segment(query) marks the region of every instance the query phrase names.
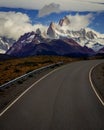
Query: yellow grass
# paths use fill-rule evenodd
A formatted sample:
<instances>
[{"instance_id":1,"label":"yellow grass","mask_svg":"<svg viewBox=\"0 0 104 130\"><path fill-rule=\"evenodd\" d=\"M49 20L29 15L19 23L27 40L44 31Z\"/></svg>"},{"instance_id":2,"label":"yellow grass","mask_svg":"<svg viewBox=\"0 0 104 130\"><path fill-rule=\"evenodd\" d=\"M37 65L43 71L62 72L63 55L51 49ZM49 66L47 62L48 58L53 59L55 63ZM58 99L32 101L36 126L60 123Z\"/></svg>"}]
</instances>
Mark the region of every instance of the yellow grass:
<instances>
[{"instance_id":1,"label":"yellow grass","mask_svg":"<svg viewBox=\"0 0 104 130\"><path fill-rule=\"evenodd\" d=\"M41 67L51 64L63 61L65 63L70 62L74 60L75 60L75 59L64 57L48 56L32 56L34 57L21 58L9 60L1 62L0 63L0 85L1 85L11 80L24 74L29 72L30 71L34 70Z\"/></svg>"}]
</instances>

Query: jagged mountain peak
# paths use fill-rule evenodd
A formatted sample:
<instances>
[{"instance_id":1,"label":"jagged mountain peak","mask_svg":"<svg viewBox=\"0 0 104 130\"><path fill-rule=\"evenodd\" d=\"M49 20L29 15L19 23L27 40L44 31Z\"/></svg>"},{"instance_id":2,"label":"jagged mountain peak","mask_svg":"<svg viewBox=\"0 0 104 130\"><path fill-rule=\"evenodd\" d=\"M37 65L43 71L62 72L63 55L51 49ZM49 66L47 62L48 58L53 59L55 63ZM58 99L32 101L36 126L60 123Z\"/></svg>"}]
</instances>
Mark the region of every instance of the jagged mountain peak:
<instances>
[{"instance_id":1,"label":"jagged mountain peak","mask_svg":"<svg viewBox=\"0 0 104 130\"><path fill-rule=\"evenodd\" d=\"M87 37L90 39L94 39L97 38L97 34L96 34L92 31L88 31L87 33Z\"/></svg>"},{"instance_id":2,"label":"jagged mountain peak","mask_svg":"<svg viewBox=\"0 0 104 130\"><path fill-rule=\"evenodd\" d=\"M59 23L57 23L51 22L49 26L48 28L47 26L47 30L43 31L41 28L41 27L36 29L36 31L29 32L24 34L25 35L20 36L19 41L18 39L15 46L15 42L13 45L14 48L16 45L17 49L19 46L19 49L24 46L28 44L37 45L41 43L45 43L46 42L47 44L47 40L51 40L50 41L54 39L59 40L57 39L61 39L63 38L65 42L71 45L74 43L74 47L75 46L75 42L79 44L79 45L83 47L86 46L93 49L94 51L98 51L100 49L104 46L104 35L103 38L100 34L93 30L88 28L83 28L79 30L70 30L71 23L69 18L68 17L68 16L63 17L65 18L60 19ZM68 38L69 39L74 39L72 40L74 41L70 40L70 43L69 40L65 40ZM97 43L99 44L96 44Z\"/></svg>"},{"instance_id":3,"label":"jagged mountain peak","mask_svg":"<svg viewBox=\"0 0 104 130\"><path fill-rule=\"evenodd\" d=\"M58 29L58 28L54 22L51 22L49 27L47 31L47 34L49 37L55 39L53 38L57 38L57 36L58 36L56 32Z\"/></svg>"},{"instance_id":4,"label":"jagged mountain peak","mask_svg":"<svg viewBox=\"0 0 104 130\"><path fill-rule=\"evenodd\" d=\"M28 43L33 42L31 41L35 38L36 34L34 31L26 33L20 37L18 41L20 44L23 43Z\"/></svg>"},{"instance_id":5,"label":"jagged mountain peak","mask_svg":"<svg viewBox=\"0 0 104 130\"><path fill-rule=\"evenodd\" d=\"M66 26L70 25L70 21L68 17L66 16L62 19L60 19L59 24L61 26Z\"/></svg>"},{"instance_id":6,"label":"jagged mountain peak","mask_svg":"<svg viewBox=\"0 0 104 130\"><path fill-rule=\"evenodd\" d=\"M54 39L48 40L48 39L39 44L34 44L34 42L32 42L28 44L20 44L22 45L21 47L18 43L18 41L8 50L6 54L13 56L23 57L25 56L40 55L60 55L65 56L63 55L76 56L74 57L78 56L78 57L83 55L84 56L88 55L93 54L93 50L83 47L82 47L76 42L72 39L65 38L61 38L59 39Z\"/></svg>"},{"instance_id":7,"label":"jagged mountain peak","mask_svg":"<svg viewBox=\"0 0 104 130\"><path fill-rule=\"evenodd\" d=\"M42 34L40 28L36 29L36 34L41 35Z\"/></svg>"},{"instance_id":8,"label":"jagged mountain peak","mask_svg":"<svg viewBox=\"0 0 104 130\"><path fill-rule=\"evenodd\" d=\"M8 38L0 36L0 53L3 54L10 48L15 41L14 39L10 38Z\"/></svg>"},{"instance_id":9,"label":"jagged mountain peak","mask_svg":"<svg viewBox=\"0 0 104 130\"><path fill-rule=\"evenodd\" d=\"M54 22L51 22L50 25L51 28L55 28L56 27Z\"/></svg>"}]
</instances>

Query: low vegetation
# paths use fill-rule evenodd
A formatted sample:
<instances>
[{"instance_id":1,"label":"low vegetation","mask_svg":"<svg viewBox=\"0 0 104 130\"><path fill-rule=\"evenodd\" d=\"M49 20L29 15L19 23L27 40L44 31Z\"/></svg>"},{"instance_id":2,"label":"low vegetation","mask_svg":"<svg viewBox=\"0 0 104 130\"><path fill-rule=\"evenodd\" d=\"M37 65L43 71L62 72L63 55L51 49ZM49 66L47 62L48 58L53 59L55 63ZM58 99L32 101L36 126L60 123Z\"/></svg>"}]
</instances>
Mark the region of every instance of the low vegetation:
<instances>
[{"instance_id":1,"label":"low vegetation","mask_svg":"<svg viewBox=\"0 0 104 130\"><path fill-rule=\"evenodd\" d=\"M55 63L63 61L65 63L71 62L76 60L78 59L74 59L66 57L50 56L32 56L34 57L21 58L13 59L0 62L0 85L1 85L15 78L31 71L44 66Z\"/></svg>"},{"instance_id":2,"label":"low vegetation","mask_svg":"<svg viewBox=\"0 0 104 130\"><path fill-rule=\"evenodd\" d=\"M92 80L96 90L97 90L98 93L101 98L102 98L102 99L104 103L104 63L101 64L95 67L93 71L92 72Z\"/></svg>"}]
</instances>

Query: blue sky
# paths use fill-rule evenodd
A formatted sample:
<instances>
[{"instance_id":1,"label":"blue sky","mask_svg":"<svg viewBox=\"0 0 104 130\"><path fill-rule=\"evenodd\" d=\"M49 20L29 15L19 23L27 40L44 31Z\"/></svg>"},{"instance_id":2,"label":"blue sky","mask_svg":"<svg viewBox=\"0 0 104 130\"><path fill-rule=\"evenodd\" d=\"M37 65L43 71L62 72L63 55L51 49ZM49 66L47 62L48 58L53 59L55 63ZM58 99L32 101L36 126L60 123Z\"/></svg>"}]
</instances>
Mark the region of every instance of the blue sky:
<instances>
[{"instance_id":1,"label":"blue sky","mask_svg":"<svg viewBox=\"0 0 104 130\"><path fill-rule=\"evenodd\" d=\"M11 38L17 39L22 35L27 32L36 30L36 28L47 28L46 26L49 26L50 22L54 22L56 23L65 16L68 16L71 22L71 30L85 28L87 27L93 29L98 32L104 34L104 9L104 0L94 0L55 0L53 3L53 0L37 0L39 1L31 0L17 0L19 1L13 0L0 0L0 36L5 36Z\"/></svg>"},{"instance_id":2,"label":"blue sky","mask_svg":"<svg viewBox=\"0 0 104 130\"><path fill-rule=\"evenodd\" d=\"M11 11L16 12L20 12L28 15L33 25L34 24L40 23L45 25L49 25L51 21L56 22L57 22L62 18L67 15L76 15L77 13L81 15L85 15L91 13L93 14L93 19L89 25L89 27L101 33L104 33L104 27L103 29L104 25L104 11L100 12L92 12L86 11L82 12L74 11L64 11L57 13L52 13L48 15L42 17L38 17L38 10L29 9L13 8L8 8L0 7L0 12L7 12Z\"/></svg>"}]
</instances>

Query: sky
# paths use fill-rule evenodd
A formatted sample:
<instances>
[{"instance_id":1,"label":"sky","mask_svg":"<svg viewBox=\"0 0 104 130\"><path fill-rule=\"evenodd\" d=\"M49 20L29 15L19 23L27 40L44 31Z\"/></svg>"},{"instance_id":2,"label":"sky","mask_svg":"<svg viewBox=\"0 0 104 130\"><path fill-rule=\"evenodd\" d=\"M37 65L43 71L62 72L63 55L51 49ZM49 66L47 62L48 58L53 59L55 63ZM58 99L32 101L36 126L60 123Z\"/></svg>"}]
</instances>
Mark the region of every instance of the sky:
<instances>
[{"instance_id":1,"label":"sky","mask_svg":"<svg viewBox=\"0 0 104 130\"><path fill-rule=\"evenodd\" d=\"M5 36L9 38L17 39L26 32L33 31L37 29L37 28L41 28L43 31L46 30L52 20L54 22L57 24L60 19L67 15L69 18L71 22L71 28L69 29L75 30L79 30L82 28L88 28L86 27L93 29L98 32L104 34L104 28L103 30L104 22L104 0L58 0L52 1L54 0L16 0L0 0L0 36Z\"/></svg>"},{"instance_id":2,"label":"sky","mask_svg":"<svg viewBox=\"0 0 104 130\"><path fill-rule=\"evenodd\" d=\"M18 7L32 9L41 9L43 6L48 5L51 3L54 3L59 4L60 8L60 9L65 11L66 10L82 11L96 11L94 10L99 11L104 10L104 4L103 6L104 0L96 0L98 1L94 0L54 0L56 1L50 0L0 0L0 6L5 7Z\"/></svg>"}]
</instances>

